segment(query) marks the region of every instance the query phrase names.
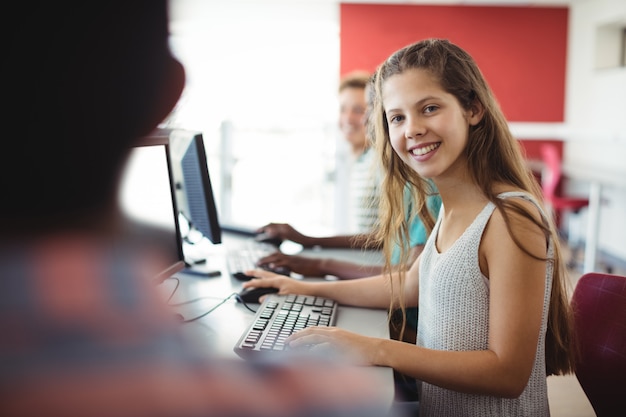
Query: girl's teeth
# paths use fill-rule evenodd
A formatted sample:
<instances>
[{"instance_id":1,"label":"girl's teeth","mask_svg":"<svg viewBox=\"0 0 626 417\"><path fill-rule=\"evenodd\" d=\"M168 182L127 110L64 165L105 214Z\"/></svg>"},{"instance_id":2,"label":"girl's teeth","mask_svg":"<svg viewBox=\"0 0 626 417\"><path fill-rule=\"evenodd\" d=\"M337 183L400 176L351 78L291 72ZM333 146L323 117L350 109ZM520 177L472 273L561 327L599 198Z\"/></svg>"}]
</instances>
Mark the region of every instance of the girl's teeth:
<instances>
[{"instance_id":1,"label":"girl's teeth","mask_svg":"<svg viewBox=\"0 0 626 417\"><path fill-rule=\"evenodd\" d=\"M419 148L414 149L412 152L414 155L419 156L423 155L432 151L437 148L440 144L432 144L427 146Z\"/></svg>"}]
</instances>

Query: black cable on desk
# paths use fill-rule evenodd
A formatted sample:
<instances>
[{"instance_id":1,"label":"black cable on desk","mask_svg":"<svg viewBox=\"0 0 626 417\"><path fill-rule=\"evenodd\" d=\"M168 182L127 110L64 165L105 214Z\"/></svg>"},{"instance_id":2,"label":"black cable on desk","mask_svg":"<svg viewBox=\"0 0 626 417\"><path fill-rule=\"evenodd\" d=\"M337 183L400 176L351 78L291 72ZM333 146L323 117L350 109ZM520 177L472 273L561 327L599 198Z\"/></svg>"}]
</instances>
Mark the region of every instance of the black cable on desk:
<instances>
[{"instance_id":1,"label":"black cable on desk","mask_svg":"<svg viewBox=\"0 0 626 417\"><path fill-rule=\"evenodd\" d=\"M189 323L200 319L206 316L230 299L234 297L238 301L242 303L245 308L254 313L258 311L253 309L245 302L244 302L236 291L225 298L215 306L200 315L190 319L184 319L180 322L185 323ZM193 303L199 301L209 299L215 299L218 297L201 297L174 304L169 304L180 285L180 279L176 277L169 277L176 281L176 285L172 292L166 301L170 307L177 307Z\"/></svg>"},{"instance_id":2,"label":"black cable on desk","mask_svg":"<svg viewBox=\"0 0 626 417\"><path fill-rule=\"evenodd\" d=\"M173 297L180 285L180 279L176 277L170 277L169 279L175 280L176 282L176 284L172 292L169 296L166 301L166 303L170 303L169 302Z\"/></svg>"},{"instance_id":3,"label":"black cable on desk","mask_svg":"<svg viewBox=\"0 0 626 417\"><path fill-rule=\"evenodd\" d=\"M257 313L257 310L252 309L248 304L244 301L243 300L238 293L237 293L235 298L241 303L242 303L245 308L254 313Z\"/></svg>"},{"instance_id":4,"label":"black cable on desk","mask_svg":"<svg viewBox=\"0 0 626 417\"><path fill-rule=\"evenodd\" d=\"M227 297L223 299L223 300L213 307L200 315L197 316L190 319L185 319L181 322L184 323L189 323L200 319L206 316L215 310L222 305L227 301L232 298L237 296L239 294L235 293L232 293ZM182 303L176 304L179 305L188 304L190 303L209 298L210 297L203 297L196 299L192 300Z\"/></svg>"}]
</instances>

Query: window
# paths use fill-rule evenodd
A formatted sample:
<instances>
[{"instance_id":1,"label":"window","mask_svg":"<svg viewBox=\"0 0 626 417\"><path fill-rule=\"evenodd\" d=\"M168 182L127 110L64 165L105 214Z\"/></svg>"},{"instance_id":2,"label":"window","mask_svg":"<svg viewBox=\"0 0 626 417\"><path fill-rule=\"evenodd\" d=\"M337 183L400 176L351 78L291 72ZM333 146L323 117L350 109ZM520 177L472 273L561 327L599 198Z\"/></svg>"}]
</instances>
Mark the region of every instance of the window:
<instances>
[{"instance_id":1,"label":"window","mask_svg":"<svg viewBox=\"0 0 626 417\"><path fill-rule=\"evenodd\" d=\"M339 24L337 3L329 2L293 2L286 0L263 3L236 1L212 2L188 0L176 0L171 3L171 48L186 68L187 82L183 96L168 122L170 126L203 131L210 171L221 221L256 227L270 221L289 222L305 233L326 233L336 229L336 196L341 194L335 187L337 152L341 146L337 123L337 92L339 68Z\"/></svg>"},{"instance_id":2,"label":"window","mask_svg":"<svg viewBox=\"0 0 626 417\"><path fill-rule=\"evenodd\" d=\"M626 23L622 22L612 23L599 26L596 30L595 49L596 53L595 60L595 69L604 69L622 67L626 67Z\"/></svg>"}]
</instances>

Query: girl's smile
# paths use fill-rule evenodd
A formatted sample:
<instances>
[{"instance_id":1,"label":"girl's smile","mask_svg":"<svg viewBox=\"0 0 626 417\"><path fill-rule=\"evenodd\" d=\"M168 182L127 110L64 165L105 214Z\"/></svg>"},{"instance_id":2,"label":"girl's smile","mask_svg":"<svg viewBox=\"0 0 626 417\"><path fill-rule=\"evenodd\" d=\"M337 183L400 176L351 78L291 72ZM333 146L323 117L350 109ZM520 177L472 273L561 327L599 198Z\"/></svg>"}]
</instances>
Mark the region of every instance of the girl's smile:
<instances>
[{"instance_id":1,"label":"girl's smile","mask_svg":"<svg viewBox=\"0 0 626 417\"><path fill-rule=\"evenodd\" d=\"M424 161L428 159L432 156L434 151L438 149L442 142L438 142L434 143L430 143L418 145L413 147L408 150L413 156L415 160L420 161Z\"/></svg>"}]
</instances>

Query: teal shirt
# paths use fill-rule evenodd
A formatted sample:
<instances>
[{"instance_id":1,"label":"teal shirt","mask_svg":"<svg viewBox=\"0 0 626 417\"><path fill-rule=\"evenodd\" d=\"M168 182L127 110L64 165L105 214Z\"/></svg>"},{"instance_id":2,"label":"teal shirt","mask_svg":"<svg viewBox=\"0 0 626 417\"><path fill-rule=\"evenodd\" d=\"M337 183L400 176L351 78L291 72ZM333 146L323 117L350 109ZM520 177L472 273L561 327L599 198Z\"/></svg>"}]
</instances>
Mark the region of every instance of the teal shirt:
<instances>
[{"instance_id":1,"label":"teal shirt","mask_svg":"<svg viewBox=\"0 0 626 417\"><path fill-rule=\"evenodd\" d=\"M425 244L428 237L425 227L420 218L417 215L411 222L409 226L409 244L411 248L416 246ZM441 199L439 195L434 195L427 198L427 205L429 210L435 219L438 217L439 212L441 205ZM407 207L407 220L411 209L411 198L409 185L404 188L404 199L405 207ZM392 264L396 264L399 262L400 254L400 247L395 247L392 256Z\"/></svg>"},{"instance_id":2,"label":"teal shirt","mask_svg":"<svg viewBox=\"0 0 626 417\"><path fill-rule=\"evenodd\" d=\"M409 243L411 248L416 246L425 244L428 237L425 227L419 216L415 216L409 225ZM437 220L442 203L440 196L438 195L429 196L426 203L431 214ZM414 331L417 329L418 313L418 308L406 308L406 326ZM407 221L410 215L412 207L411 200L410 187L407 185L404 190L404 205L407 209ZM400 257L400 247L396 246L393 251L391 261L393 265L398 264Z\"/></svg>"}]
</instances>

